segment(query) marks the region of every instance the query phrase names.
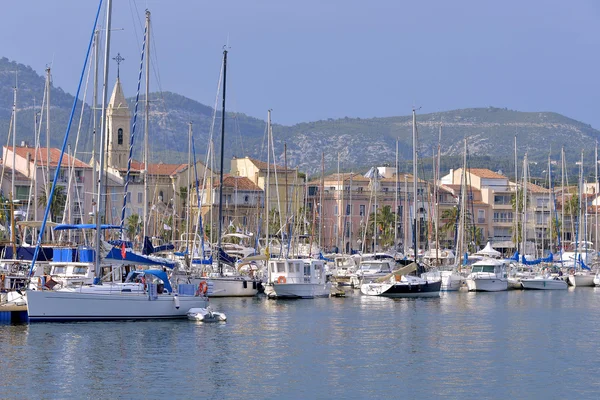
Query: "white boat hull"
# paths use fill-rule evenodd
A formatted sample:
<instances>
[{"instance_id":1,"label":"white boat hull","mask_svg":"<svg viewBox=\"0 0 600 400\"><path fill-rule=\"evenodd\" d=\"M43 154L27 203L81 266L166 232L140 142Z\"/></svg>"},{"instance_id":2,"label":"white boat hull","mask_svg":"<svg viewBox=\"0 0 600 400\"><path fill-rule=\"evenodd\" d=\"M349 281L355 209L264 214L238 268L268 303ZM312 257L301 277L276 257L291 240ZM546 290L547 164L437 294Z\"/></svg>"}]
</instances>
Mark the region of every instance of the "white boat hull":
<instances>
[{"instance_id":1,"label":"white boat hull","mask_svg":"<svg viewBox=\"0 0 600 400\"><path fill-rule=\"evenodd\" d=\"M492 279L482 278L467 278L466 282L469 291L482 291L487 292L506 291L508 288L508 283L507 279L496 278Z\"/></svg>"},{"instance_id":2,"label":"white boat hull","mask_svg":"<svg viewBox=\"0 0 600 400\"><path fill-rule=\"evenodd\" d=\"M440 271L442 284L441 285L441 291L458 291L461 287L463 283L464 278L459 274L453 271Z\"/></svg>"},{"instance_id":3,"label":"white boat hull","mask_svg":"<svg viewBox=\"0 0 600 400\"><path fill-rule=\"evenodd\" d=\"M523 289L523 285L521 281L521 278L512 277L508 277L507 279L508 285L508 289L513 290L519 290Z\"/></svg>"},{"instance_id":4,"label":"white boat hull","mask_svg":"<svg viewBox=\"0 0 600 400\"><path fill-rule=\"evenodd\" d=\"M178 296L170 294L160 294L152 301L147 294L99 293L84 293L76 291L35 291L27 290L27 296L28 316L31 321L99 320L161 319L174 318L186 318L188 310L192 308L205 308L207 304L207 298L198 296Z\"/></svg>"},{"instance_id":5,"label":"white boat hull","mask_svg":"<svg viewBox=\"0 0 600 400\"><path fill-rule=\"evenodd\" d=\"M568 285L566 281L560 279L546 278L523 278L521 281L524 289L545 290L564 290L568 289Z\"/></svg>"},{"instance_id":6,"label":"white boat hull","mask_svg":"<svg viewBox=\"0 0 600 400\"><path fill-rule=\"evenodd\" d=\"M248 279L244 277L232 276L233 277L224 276L226 277L208 278L200 279L196 278L191 280L191 283L197 285L202 281L207 281L212 284L212 289L207 294L208 297L250 297L254 296L258 293L259 281Z\"/></svg>"},{"instance_id":7,"label":"white boat hull","mask_svg":"<svg viewBox=\"0 0 600 400\"><path fill-rule=\"evenodd\" d=\"M331 290L331 283L329 282L324 284L314 283L273 283L272 288L273 290L269 297L284 298L306 298L329 297Z\"/></svg>"},{"instance_id":8,"label":"white boat hull","mask_svg":"<svg viewBox=\"0 0 600 400\"><path fill-rule=\"evenodd\" d=\"M580 287L591 287L595 286L594 280L595 276L593 275L580 275L576 274L574 275L568 275L568 282L571 286Z\"/></svg>"}]
</instances>

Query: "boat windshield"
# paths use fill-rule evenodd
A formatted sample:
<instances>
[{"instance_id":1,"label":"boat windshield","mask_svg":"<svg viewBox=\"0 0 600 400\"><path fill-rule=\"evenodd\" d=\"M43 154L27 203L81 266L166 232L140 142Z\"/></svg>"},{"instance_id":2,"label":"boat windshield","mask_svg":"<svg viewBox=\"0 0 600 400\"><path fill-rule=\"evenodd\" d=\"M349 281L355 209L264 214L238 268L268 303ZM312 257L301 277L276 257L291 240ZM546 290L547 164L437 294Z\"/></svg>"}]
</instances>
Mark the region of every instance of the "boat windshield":
<instances>
[{"instance_id":1,"label":"boat windshield","mask_svg":"<svg viewBox=\"0 0 600 400\"><path fill-rule=\"evenodd\" d=\"M360 268L362 270L380 269L381 264L377 263L363 263Z\"/></svg>"},{"instance_id":2,"label":"boat windshield","mask_svg":"<svg viewBox=\"0 0 600 400\"><path fill-rule=\"evenodd\" d=\"M477 272L494 273L494 271L495 267L491 265L475 265L473 266L472 267L472 271L470 271L474 273Z\"/></svg>"}]
</instances>

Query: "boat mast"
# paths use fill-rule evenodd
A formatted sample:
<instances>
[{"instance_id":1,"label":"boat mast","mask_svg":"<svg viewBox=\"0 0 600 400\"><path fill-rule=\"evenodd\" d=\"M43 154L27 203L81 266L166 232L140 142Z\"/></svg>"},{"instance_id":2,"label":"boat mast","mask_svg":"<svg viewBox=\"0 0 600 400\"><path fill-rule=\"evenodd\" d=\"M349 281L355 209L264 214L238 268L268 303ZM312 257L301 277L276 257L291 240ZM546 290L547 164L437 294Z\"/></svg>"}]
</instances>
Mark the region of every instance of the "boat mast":
<instances>
[{"instance_id":1,"label":"boat mast","mask_svg":"<svg viewBox=\"0 0 600 400\"><path fill-rule=\"evenodd\" d=\"M11 197L15 195L15 182L16 160L16 132L17 110L17 83L16 72L15 75L15 86L13 89L13 122L12 126L13 130L12 135L12 147L13 155L12 159L11 188ZM12 198L11 201L12 204Z\"/></svg>"},{"instance_id":2,"label":"boat mast","mask_svg":"<svg viewBox=\"0 0 600 400\"><path fill-rule=\"evenodd\" d=\"M514 137L514 155L515 177L515 206L514 223L515 221L514 230L514 242L517 253L519 249L518 230L519 232L519 217L520 209L519 211L518 180L518 170L517 147L517 134ZM520 250L523 251L523 249Z\"/></svg>"},{"instance_id":3,"label":"boat mast","mask_svg":"<svg viewBox=\"0 0 600 400\"><path fill-rule=\"evenodd\" d=\"M336 197L336 203L339 204L338 209L337 218L337 222L336 247L338 247L338 253L341 246L340 243L340 234L342 222L342 215L343 201L339 202L341 195ZM343 193L343 191L340 187L340 154L338 151L337 158L337 188L336 193Z\"/></svg>"},{"instance_id":4,"label":"boat mast","mask_svg":"<svg viewBox=\"0 0 600 400\"><path fill-rule=\"evenodd\" d=\"M564 145L561 149L561 226L560 224L561 230L561 246L560 250L561 254L561 260L563 251L565 236L564 232L565 230L564 220L565 206L565 196L564 192L565 174Z\"/></svg>"},{"instance_id":5,"label":"boat mast","mask_svg":"<svg viewBox=\"0 0 600 400\"><path fill-rule=\"evenodd\" d=\"M322 246L322 237L324 220L323 203L324 181L324 152L322 152L321 173L320 196L318 212L319 212L319 251L322 251L323 247Z\"/></svg>"},{"instance_id":6,"label":"boat mast","mask_svg":"<svg viewBox=\"0 0 600 400\"><path fill-rule=\"evenodd\" d=\"M378 179L379 171L377 167L373 167L373 175L374 183L372 189L374 196L374 210L373 215L374 213L373 224L374 228L373 237L373 253L377 253L377 238L378 234L377 223L377 199Z\"/></svg>"},{"instance_id":7,"label":"boat mast","mask_svg":"<svg viewBox=\"0 0 600 400\"><path fill-rule=\"evenodd\" d=\"M217 266L219 275L222 275L222 266L220 253L221 251L222 221L222 216L223 210L222 206L223 194L223 179L224 157L224 139L225 135L226 95L226 79L227 57L228 50L224 49L223 52L223 82L222 105L222 119L220 151L221 151L220 158L220 171L219 196L218 219L217 258Z\"/></svg>"},{"instance_id":8,"label":"boat mast","mask_svg":"<svg viewBox=\"0 0 600 400\"><path fill-rule=\"evenodd\" d=\"M106 105L108 85L108 79L110 56L110 42L111 22L112 0L107 0L106 29L104 64L102 95L101 129L100 142L100 149L104 149L106 141ZM96 220L95 245L95 279L96 283L101 283L100 278L100 262L101 222L101 216L103 193L102 183L105 165L105 155L103 151L100 151L100 157L98 178L97 185L97 211L95 216Z\"/></svg>"},{"instance_id":9,"label":"boat mast","mask_svg":"<svg viewBox=\"0 0 600 400\"><path fill-rule=\"evenodd\" d=\"M187 123L189 127L188 136L188 161L187 184L186 202L187 204L187 216L186 229L187 233L186 238L186 260L188 263L188 268L192 267L191 266L191 261L193 256L190 249L190 243L191 227L193 219L191 213L191 186L191 167L192 137L192 122Z\"/></svg>"},{"instance_id":10,"label":"boat mast","mask_svg":"<svg viewBox=\"0 0 600 400\"><path fill-rule=\"evenodd\" d=\"M267 127L267 169L265 189L265 239L266 246L265 255L270 259L269 248L270 241L269 236L269 229L270 197L269 199L270 193L270 146L271 124L271 109L268 110Z\"/></svg>"},{"instance_id":11,"label":"boat mast","mask_svg":"<svg viewBox=\"0 0 600 400\"><path fill-rule=\"evenodd\" d=\"M93 161L92 170L92 182L97 182L96 155L96 142L97 120L98 96L98 82L99 52L99 36L100 30L96 28L94 35L94 73L93 96L92 117L93 115L92 138L92 155L91 157ZM96 190L95 184L92 184L92 201L94 201ZM95 216L97 212L96 210L92 210Z\"/></svg>"},{"instance_id":12,"label":"boat mast","mask_svg":"<svg viewBox=\"0 0 600 400\"><path fill-rule=\"evenodd\" d=\"M150 11L146 10L145 17L146 15L146 28L147 32L146 39L147 40L146 47L146 53L145 57L146 61L145 70L145 103L144 126L144 178L143 201L144 201L143 208L143 233L142 242L143 244L148 233L148 224L149 220L148 211L148 191L149 169L148 165L149 143L149 102L150 60ZM176 218L174 214L172 218Z\"/></svg>"},{"instance_id":13,"label":"boat mast","mask_svg":"<svg viewBox=\"0 0 600 400\"><path fill-rule=\"evenodd\" d=\"M403 221L403 252L406 257L408 248L407 248L409 233L409 202L408 181L406 173L404 176L404 198Z\"/></svg>"},{"instance_id":14,"label":"boat mast","mask_svg":"<svg viewBox=\"0 0 600 400\"><path fill-rule=\"evenodd\" d=\"M291 242L291 238L289 226L288 215L288 176L287 153L287 143L284 142L284 159L285 181L285 210L284 208L285 216L285 222L283 226L285 234L287 235L287 245L286 258L289 258L289 250ZM282 236L283 238L283 233Z\"/></svg>"},{"instance_id":15,"label":"boat mast","mask_svg":"<svg viewBox=\"0 0 600 400\"><path fill-rule=\"evenodd\" d=\"M418 203L417 194L417 181L418 183L417 174L417 141L416 118L416 111L413 107L412 114L413 146L413 176L414 208L413 233L414 255L414 261L417 262L418 258L418 252L419 242L417 208Z\"/></svg>"},{"instance_id":16,"label":"boat mast","mask_svg":"<svg viewBox=\"0 0 600 400\"><path fill-rule=\"evenodd\" d=\"M434 190L435 212L435 226L436 258L436 266L439 265L439 248L440 250L439 241L439 236L438 232L439 226L439 196L440 174L441 152L441 144L442 128L442 124L440 124L439 130L437 158L435 174L436 176L434 183Z\"/></svg>"},{"instance_id":17,"label":"boat mast","mask_svg":"<svg viewBox=\"0 0 600 400\"><path fill-rule=\"evenodd\" d=\"M51 70L49 66L46 69L46 127L46 172L47 176L46 183L46 199L50 199L50 188L51 184L50 165L50 94L50 90ZM58 218L55 215L54 218Z\"/></svg>"},{"instance_id":18,"label":"boat mast","mask_svg":"<svg viewBox=\"0 0 600 400\"><path fill-rule=\"evenodd\" d=\"M349 233L349 245L350 255L352 255L352 251L353 243L352 245L353 233L353 204L352 200L353 180L353 174L351 171L350 176L349 198L350 211L350 215L349 222L350 226Z\"/></svg>"},{"instance_id":19,"label":"boat mast","mask_svg":"<svg viewBox=\"0 0 600 400\"><path fill-rule=\"evenodd\" d=\"M522 207L523 211L522 226L522 245L523 259L527 251L526 245L526 241L527 209L527 203L528 181L528 155L526 151L524 158L523 165L523 202Z\"/></svg>"},{"instance_id":20,"label":"boat mast","mask_svg":"<svg viewBox=\"0 0 600 400\"><path fill-rule=\"evenodd\" d=\"M396 148L395 171L395 186L394 209L394 248L396 248L398 244L398 202L399 182L398 180L399 166L398 154L399 150L399 142L397 138L396 143Z\"/></svg>"},{"instance_id":21,"label":"boat mast","mask_svg":"<svg viewBox=\"0 0 600 400\"><path fill-rule=\"evenodd\" d=\"M598 142L596 139L596 147L594 153L594 179L595 177L594 186L594 191L596 195L595 204L596 202L596 207L594 207L594 225L595 231L594 240L594 244L597 248L598 244Z\"/></svg>"}]
</instances>

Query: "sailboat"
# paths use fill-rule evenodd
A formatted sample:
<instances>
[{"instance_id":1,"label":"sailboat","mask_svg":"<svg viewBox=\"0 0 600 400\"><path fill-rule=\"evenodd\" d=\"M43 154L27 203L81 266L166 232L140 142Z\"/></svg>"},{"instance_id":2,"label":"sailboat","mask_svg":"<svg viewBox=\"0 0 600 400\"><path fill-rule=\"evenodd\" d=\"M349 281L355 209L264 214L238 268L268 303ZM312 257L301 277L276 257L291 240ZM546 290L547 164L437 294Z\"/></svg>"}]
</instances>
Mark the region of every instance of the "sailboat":
<instances>
[{"instance_id":1,"label":"sailboat","mask_svg":"<svg viewBox=\"0 0 600 400\"><path fill-rule=\"evenodd\" d=\"M360 289L362 294L372 296L403 297L434 297L439 296L442 283L441 278L430 280L426 275L420 276L422 277L410 275L419 269L417 264L419 244L418 243L418 234L419 230L417 221L418 217L416 210L418 209L417 194L418 194L417 153L416 109L413 109L413 191L414 195L413 230L414 263L393 272L375 282L361 284Z\"/></svg>"},{"instance_id":2,"label":"sailboat","mask_svg":"<svg viewBox=\"0 0 600 400\"><path fill-rule=\"evenodd\" d=\"M190 284L179 284L176 288L172 286L166 272L162 270L131 271L123 283L102 284L103 263L101 253L101 220L98 212L96 216L96 239L95 250L92 254L95 277L95 284L54 290L27 290L27 307L30 321L85 320L100 320L186 318L189 310L193 308L206 308L208 299L204 295L205 291ZM35 255L39 252L44 229L48 216L54 190L64 154L73 117L72 111L68 125L45 212L36 247ZM112 0L107 0L106 11L106 40L104 66L104 82L107 82L109 65ZM103 86L102 105L102 126L99 148L103 148L107 135L106 101L107 97L107 84ZM98 181L97 203L99 207L103 204L104 166L105 157L100 157ZM73 105L73 111L76 107L87 61L87 55ZM99 7L94 23L93 32L95 32L100 11ZM35 256L29 270L31 276L35 270ZM149 12L146 12L146 35L149 28ZM90 38L88 53L92 42ZM125 250L123 258L128 257ZM113 274L112 268L108 274Z\"/></svg>"},{"instance_id":3,"label":"sailboat","mask_svg":"<svg viewBox=\"0 0 600 400\"><path fill-rule=\"evenodd\" d=\"M224 249L223 237L223 207L224 175L224 156L225 134L226 98L227 56L228 52L225 48L223 51L223 80L222 103L221 137L220 152L219 191L218 216L218 242L212 256L217 258L216 272L209 272L207 277L194 277L192 281L200 283L208 278L208 282L212 289L209 293L209 297L244 297L255 296L258 292L261 283L259 279L245 275L240 274L235 265L235 260L228 255ZM223 264L229 264L230 271L226 273Z\"/></svg>"}]
</instances>

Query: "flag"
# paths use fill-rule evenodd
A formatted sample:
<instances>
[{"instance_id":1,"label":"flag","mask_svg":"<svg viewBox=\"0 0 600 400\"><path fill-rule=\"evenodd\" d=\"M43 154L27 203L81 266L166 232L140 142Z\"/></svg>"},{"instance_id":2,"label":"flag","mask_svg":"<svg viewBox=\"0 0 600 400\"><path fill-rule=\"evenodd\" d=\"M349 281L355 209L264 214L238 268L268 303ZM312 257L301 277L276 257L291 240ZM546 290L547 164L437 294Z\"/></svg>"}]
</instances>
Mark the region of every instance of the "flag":
<instances>
[{"instance_id":1,"label":"flag","mask_svg":"<svg viewBox=\"0 0 600 400\"><path fill-rule=\"evenodd\" d=\"M163 229L169 231L171 230L171 227L169 225L165 224L163 224Z\"/></svg>"},{"instance_id":2,"label":"flag","mask_svg":"<svg viewBox=\"0 0 600 400\"><path fill-rule=\"evenodd\" d=\"M123 260L127 259L126 258L126 246L124 241L121 246L121 255Z\"/></svg>"}]
</instances>

